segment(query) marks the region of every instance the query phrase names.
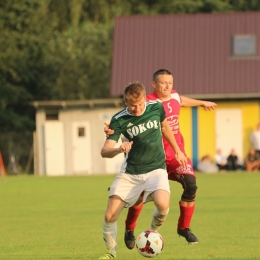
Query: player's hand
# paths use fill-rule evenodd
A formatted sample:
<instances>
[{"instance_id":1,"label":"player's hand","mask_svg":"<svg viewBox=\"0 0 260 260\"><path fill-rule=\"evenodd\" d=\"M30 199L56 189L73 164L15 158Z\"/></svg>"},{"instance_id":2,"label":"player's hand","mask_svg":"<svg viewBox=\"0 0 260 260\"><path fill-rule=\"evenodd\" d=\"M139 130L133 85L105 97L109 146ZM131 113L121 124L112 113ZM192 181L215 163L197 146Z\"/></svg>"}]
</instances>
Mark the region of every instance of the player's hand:
<instances>
[{"instance_id":1,"label":"player's hand","mask_svg":"<svg viewBox=\"0 0 260 260\"><path fill-rule=\"evenodd\" d=\"M133 142L133 141L129 142L123 142L120 147L122 153L127 153L131 150Z\"/></svg>"},{"instance_id":2,"label":"player's hand","mask_svg":"<svg viewBox=\"0 0 260 260\"><path fill-rule=\"evenodd\" d=\"M204 107L204 110L209 111L214 110L217 105L216 103L208 101L204 101L202 105L200 106Z\"/></svg>"},{"instance_id":3,"label":"player's hand","mask_svg":"<svg viewBox=\"0 0 260 260\"><path fill-rule=\"evenodd\" d=\"M104 130L106 137L107 137L113 134L114 132L115 131L109 128L109 123L104 122L106 123L104 123L105 127L104 125Z\"/></svg>"},{"instance_id":4,"label":"player's hand","mask_svg":"<svg viewBox=\"0 0 260 260\"><path fill-rule=\"evenodd\" d=\"M175 157L176 159L179 163L180 164L185 167L187 164L187 158L184 154L184 153L180 151L176 153L175 152Z\"/></svg>"}]
</instances>

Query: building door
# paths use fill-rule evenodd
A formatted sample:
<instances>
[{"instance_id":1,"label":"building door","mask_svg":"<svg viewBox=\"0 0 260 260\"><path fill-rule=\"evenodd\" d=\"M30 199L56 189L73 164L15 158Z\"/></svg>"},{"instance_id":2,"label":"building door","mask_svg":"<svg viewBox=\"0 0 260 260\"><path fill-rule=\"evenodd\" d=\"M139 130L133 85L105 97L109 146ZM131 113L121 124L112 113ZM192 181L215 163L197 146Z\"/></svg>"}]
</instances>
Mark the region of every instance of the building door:
<instances>
[{"instance_id":1,"label":"building door","mask_svg":"<svg viewBox=\"0 0 260 260\"><path fill-rule=\"evenodd\" d=\"M223 155L228 156L230 153L231 149L235 149L236 152L241 164L243 161L243 144L242 113L241 109L216 109L216 121L215 125L216 127L216 149L221 149Z\"/></svg>"},{"instance_id":2,"label":"building door","mask_svg":"<svg viewBox=\"0 0 260 260\"><path fill-rule=\"evenodd\" d=\"M52 176L56 176L65 175L65 166L64 133L63 122L53 121L49 121L44 123L43 131L44 139L44 161L45 159L44 166L44 171L46 175Z\"/></svg>"},{"instance_id":3,"label":"building door","mask_svg":"<svg viewBox=\"0 0 260 260\"><path fill-rule=\"evenodd\" d=\"M73 165L73 173L78 175L83 174L92 174L92 148L91 135L90 126L89 122L85 121L83 122L73 122L72 125L72 143L73 149L72 153Z\"/></svg>"}]
</instances>

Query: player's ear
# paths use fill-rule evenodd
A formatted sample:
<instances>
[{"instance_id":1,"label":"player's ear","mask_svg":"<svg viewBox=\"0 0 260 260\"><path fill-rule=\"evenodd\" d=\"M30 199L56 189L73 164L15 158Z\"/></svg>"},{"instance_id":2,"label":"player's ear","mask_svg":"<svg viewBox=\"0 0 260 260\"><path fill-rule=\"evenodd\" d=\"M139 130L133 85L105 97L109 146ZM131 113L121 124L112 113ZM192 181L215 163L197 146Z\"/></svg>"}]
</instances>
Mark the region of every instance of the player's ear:
<instances>
[{"instance_id":1,"label":"player's ear","mask_svg":"<svg viewBox=\"0 0 260 260\"><path fill-rule=\"evenodd\" d=\"M153 80L151 84L154 89L155 89L156 85L156 84Z\"/></svg>"}]
</instances>

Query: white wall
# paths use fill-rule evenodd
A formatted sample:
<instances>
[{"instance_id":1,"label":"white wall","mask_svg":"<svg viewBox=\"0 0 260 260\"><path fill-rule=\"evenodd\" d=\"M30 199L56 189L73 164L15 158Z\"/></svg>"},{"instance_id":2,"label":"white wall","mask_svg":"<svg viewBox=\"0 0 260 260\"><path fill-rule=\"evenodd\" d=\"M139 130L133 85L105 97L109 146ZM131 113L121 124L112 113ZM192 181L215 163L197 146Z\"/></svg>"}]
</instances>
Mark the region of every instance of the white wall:
<instances>
[{"instance_id":1,"label":"white wall","mask_svg":"<svg viewBox=\"0 0 260 260\"><path fill-rule=\"evenodd\" d=\"M102 158L100 152L105 140L104 127L104 122L109 122L112 116L123 108L108 108L106 109L61 109L59 112L59 122L62 123L64 131L63 146L64 151L62 151L58 154L63 154L64 158L64 171L63 175L102 174L117 174L124 159L123 154L121 154L112 159ZM35 174L46 175L46 164L45 151L44 134L45 136L44 127L47 122L45 118L45 109L38 109L36 115L36 130L37 152L34 154L39 155L34 159L37 161L38 169L35 169ZM75 171L75 160L73 163L73 159L75 156L75 151L73 152L75 145L75 127L87 124L89 124L89 129L87 134L92 137L87 141L82 139L82 146L78 143L78 146L81 146L81 159L83 164L81 168L78 160L76 169L86 169L81 171ZM91 162L89 162L91 171L87 169L86 165L84 166L91 156ZM55 135L57 135L57 139L61 140L59 133L52 132L52 136L55 140ZM87 145L88 142L89 146L84 151L84 145ZM80 142L80 138L76 141ZM84 152L87 155L84 157ZM47 174L52 175L52 172Z\"/></svg>"}]
</instances>

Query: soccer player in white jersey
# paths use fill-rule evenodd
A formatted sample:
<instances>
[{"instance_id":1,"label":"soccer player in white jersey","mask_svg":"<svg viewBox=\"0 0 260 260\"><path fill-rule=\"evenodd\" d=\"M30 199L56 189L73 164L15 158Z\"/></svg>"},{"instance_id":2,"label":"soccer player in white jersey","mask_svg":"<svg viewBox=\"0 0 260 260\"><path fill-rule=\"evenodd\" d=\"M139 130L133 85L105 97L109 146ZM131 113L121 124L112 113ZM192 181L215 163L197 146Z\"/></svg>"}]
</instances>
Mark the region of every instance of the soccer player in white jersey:
<instances>
[{"instance_id":1,"label":"soccer player in white jersey","mask_svg":"<svg viewBox=\"0 0 260 260\"><path fill-rule=\"evenodd\" d=\"M201 106L208 111L213 110L217 106L214 102L192 99L178 94L176 90L173 90L173 86L174 80L171 72L165 69L160 69L153 74L153 79L152 84L154 92L147 96L147 100L156 100L163 104L167 120L172 130L178 145L185 155L184 144L184 140L179 127L179 115L181 106L186 107ZM177 226L177 233L185 238L188 243L198 243L198 238L191 232L190 225L192 217L194 212L196 191L197 190L196 179L191 161L188 157L188 162L186 166L180 165L176 160L174 154L175 154L165 139L163 138L165 152L166 154L166 162L168 175L168 179L179 182L183 188L183 192L179 204L180 214ZM137 219L142 209L143 205L141 204L129 208L127 217L125 222L126 224L125 236L124 238L127 248L133 249L135 244L134 230L136 226ZM114 132L109 129L107 124L104 129L106 136Z\"/></svg>"},{"instance_id":2,"label":"soccer player in white jersey","mask_svg":"<svg viewBox=\"0 0 260 260\"><path fill-rule=\"evenodd\" d=\"M124 100L127 107L113 116L110 123L110 128L115 131L112 135L108 136L101 151L102 157L111 158L121 153L126 153L125 159L120 172L110 187L108 202L103 225L103 237L107 250L106 254L98 259L112 259L116 257L116 250L117 220L121 212L124 207L130 207L139 202L140 197L143 203L150 201L154 201L155 207L149 229L154 230L158 230L164 222L168 214L170 198L170 190L165 162L165 154L161 134L166 139L171 147L175 152L176 159L180 165L186 166L187 159L178 146L166 118L164 109L161 103L156 101L146 101L146 94L144 86L138 82L134 82L127 86L124 92ZM125 140L118 149L114 147L121 135L123 135Z\"/></svg>"}]
</instances>

